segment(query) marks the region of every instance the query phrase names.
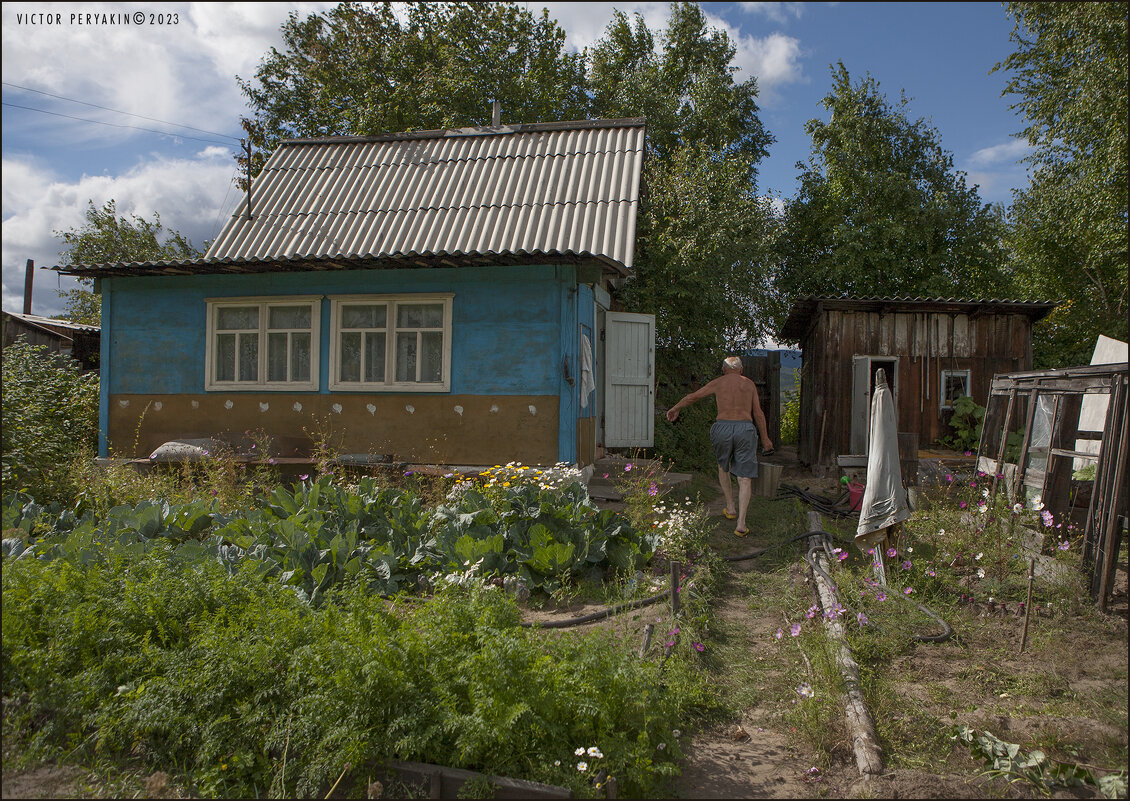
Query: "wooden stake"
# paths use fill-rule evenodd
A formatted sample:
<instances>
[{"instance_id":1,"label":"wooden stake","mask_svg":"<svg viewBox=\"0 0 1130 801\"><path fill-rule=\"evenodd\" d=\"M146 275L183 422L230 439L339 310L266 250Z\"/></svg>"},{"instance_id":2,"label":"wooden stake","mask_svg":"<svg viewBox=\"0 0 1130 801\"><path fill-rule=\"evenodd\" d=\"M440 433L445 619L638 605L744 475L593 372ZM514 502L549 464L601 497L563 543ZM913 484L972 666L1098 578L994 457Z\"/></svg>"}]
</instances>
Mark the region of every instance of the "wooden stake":
<instances>
[{"instance_id":1,"label":"wooden stake","mask_svg":"<svg viewBox=\"0 0 1130 801\"><path fill-rule=\"evenodd\" d=\"M1032 592L1034 577L1035 558L1031 557L1030 562L1028 578L1027 597L1025 608L1024 622L1019 653L1023 653L1025 648L1028 633L1029 621L1031 612Z\"/></svg>"},{"instance_id":2,"label":"wooden stake","mask_svg":"<svg viewBox=\"0 0 1130 801\"><path fill-rule=\"evenodd\" d=\"M677 616L680 610L679 589L679 576L681 569L679 562L670 562L670 592L672 616Z\"/></svg>"},{"instance_id":3,"label":"wooden stake","mask_svg":"<svg viewBox=\"0 0 1130 801\"><path fill-rule=\"evenodd\" d=\"M649 623L645 625L644 632L644 638L639 650L639 657L644 658L649 648L652 638L654 630L654 624Z\"/></svg>"}]
</instances>

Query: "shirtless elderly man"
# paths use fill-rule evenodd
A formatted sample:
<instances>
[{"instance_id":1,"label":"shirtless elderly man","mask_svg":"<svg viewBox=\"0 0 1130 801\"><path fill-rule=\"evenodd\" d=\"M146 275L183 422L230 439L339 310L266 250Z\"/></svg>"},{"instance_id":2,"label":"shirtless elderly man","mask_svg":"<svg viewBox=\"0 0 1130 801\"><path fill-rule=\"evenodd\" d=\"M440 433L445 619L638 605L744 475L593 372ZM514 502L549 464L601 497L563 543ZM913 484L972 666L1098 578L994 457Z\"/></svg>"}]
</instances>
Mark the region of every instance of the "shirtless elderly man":
<instances>
[{"instance_id":1,"label":"shirtless elderly man","mask_svg":"<svg viewBox=\"0 0 1130 801\"><path fill-rule=\"evenodd\" d=\"M714 395L717 403L717 419L710 429L710 436L718 464L718 478L725 500L724 516L728 519L737 519L735 534L740 537L747 533L746 514L752 491L752 480L758 473L757 448L757 434L759 433L765 450L770 451L774 447L767 434L765 417L762 411L754 382L743 376L741 358L731 356L723 361L723 374L700 389L687 395L667 411L668 422L677 420L681 409L709 395ZM737 475L739 488L738 505L735 509L729 473Z\"/></svg>"}]
</instances>

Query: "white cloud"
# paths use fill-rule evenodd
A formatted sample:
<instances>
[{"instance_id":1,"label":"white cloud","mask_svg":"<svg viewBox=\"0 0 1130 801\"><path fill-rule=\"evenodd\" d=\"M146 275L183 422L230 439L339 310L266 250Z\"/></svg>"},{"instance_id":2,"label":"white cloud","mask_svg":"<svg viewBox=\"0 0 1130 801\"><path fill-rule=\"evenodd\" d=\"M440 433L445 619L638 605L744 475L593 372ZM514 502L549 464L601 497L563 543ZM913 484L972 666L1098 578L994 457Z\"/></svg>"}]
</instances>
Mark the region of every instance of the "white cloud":
<instances>
[{"instance_id":1,"label":"white cloud","mask_svg":"<svg viewBox=\"0 0 1130 801\"><path fill-rule=\"evenodd\" d=\"M234 207L239 192L229 191L235 169L229 153L227 158L219 158L218 149L208 148L199 160L148 160L119 176L84 176L76 182L66 182L31 161L3 158L3 194L4 212L2 244L3 282L3 309L21 311L25 267L28 257L36 261L33 313L49 315L62 311L55 290L61 285L57 273L44 269L58 263L60 244L53 232L83 226L89 200L100 206L113 197L120 216L135 214L148 220L157 211L164 227L182 232L198 247L213 236L226 219L216 220L222 203ZM70 279L63 278L63 289L74 284Z\"/></svg>"},{"instance_id":2,"label":"white cloud","mask_svg":"<svg viewBox=\"0 0 1130 801\"><path fill-rule=\"evenodd\" d=\"M1026 140L1015 139L1009 142L980 149L976 151L968 158L967 162L970 166L981 167L1002 163L1014 164L1031 152L1032 148Z\"/></svg>"},{"instance_id":3,"label":"white cloud","mask_svg":"<svg viewBox=\"0 0 1130 801\"><path fill-rule=\"evenodd\" d=\"M739 6L743 11L760 14L777 23L786 24L790 19L800 19L803 13L805 3L797 2L740 2Z\"/></svg>"}]
</instances>

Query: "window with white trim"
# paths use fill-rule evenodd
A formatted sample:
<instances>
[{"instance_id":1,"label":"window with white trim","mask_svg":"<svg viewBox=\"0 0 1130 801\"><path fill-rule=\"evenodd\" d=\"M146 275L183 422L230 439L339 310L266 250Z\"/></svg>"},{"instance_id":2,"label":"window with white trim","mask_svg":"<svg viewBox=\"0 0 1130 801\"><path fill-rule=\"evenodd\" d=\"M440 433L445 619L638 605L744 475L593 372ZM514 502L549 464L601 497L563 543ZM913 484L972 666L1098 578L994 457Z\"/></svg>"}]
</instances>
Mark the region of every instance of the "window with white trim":
<instances>
[{"instance_id":1,"label":"window with white trim","mask_svg":"<svg viewBox=\"0 0 1130 801\"><path fill-rule=\"evenodd\" d=\"M450 386L451 320L452 294L441 294L331 297L331 320L332 342L330 377L330 390L402 391L448 391Z\"/></svg>"},{"instance_id":2,"label":"window with white trim","mask_svg":"<svg viewBox=\"0 0 1130 801\"><path fill-rule=\"evenodd\" d=\"M255 298L214 299L207 302L206 390L243 389L291 391L296 390L316 390L318 386L318 345L320 297L273 297L269 299Z\"/></svg>"},{"instance_id":3,"label":"window with white trim","mask_svg":"<svg viewBox=\"0 0 1130 801\"><path fill-rule=\"evenodd\" d=\"M940 378L941 391L939 395L940 399L940 408L944 410L952 409L958 398L971 395L970 376L970 370L942 370Z\"/></svg>"}]
</instances>

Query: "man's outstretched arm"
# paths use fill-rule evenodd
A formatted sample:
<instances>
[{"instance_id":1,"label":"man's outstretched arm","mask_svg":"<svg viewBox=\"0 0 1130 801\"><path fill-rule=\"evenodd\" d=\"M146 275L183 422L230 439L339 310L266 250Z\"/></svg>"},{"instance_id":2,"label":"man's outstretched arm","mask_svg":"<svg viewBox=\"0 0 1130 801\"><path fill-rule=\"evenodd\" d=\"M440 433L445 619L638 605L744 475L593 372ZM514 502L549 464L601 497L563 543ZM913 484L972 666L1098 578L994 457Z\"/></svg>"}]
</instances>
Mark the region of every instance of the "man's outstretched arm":
<instances>
[{"instance_id":1,"label":"man's outstretched arm","mask_svg":"<svg viewBox=\"0 0 1130 801\"><path fill-rule=\"evenodd\" d=\"M678 402L667 411L666 416L669 422L674 422L678 418L680 410L703 398L707 397L715 393L715 382L719 379L715 379L699 389L686 395Z\"/></svg>"}]
</instances>

